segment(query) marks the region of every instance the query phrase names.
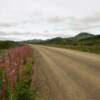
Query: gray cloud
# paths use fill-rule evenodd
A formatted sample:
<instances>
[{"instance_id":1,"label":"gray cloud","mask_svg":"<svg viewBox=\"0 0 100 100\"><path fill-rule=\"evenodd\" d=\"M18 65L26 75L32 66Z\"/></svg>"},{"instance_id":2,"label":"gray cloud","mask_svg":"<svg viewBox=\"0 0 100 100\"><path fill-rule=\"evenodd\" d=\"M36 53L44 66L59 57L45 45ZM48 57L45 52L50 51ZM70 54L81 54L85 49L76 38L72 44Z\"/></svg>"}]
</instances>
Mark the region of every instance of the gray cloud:
<instances>
[{"instance_id":1,"label":"gray cloud","mask_svg":"<svg viewBox=\"0 0 100 100\"><path fill-rule=\"evenodd\" d=\"M94 15L83 17L85 18L78 18L73 16L67 17L58 17L60 16L50 17L48 19L48 23L54 24L54 27L56 24L57 28L56 26L53 30L58 30L65 31L69 30L76 31L81 31L93 29L98 28L100 27L100 14L92 14Z\"/></svg>"},{"instance_id":2,"label":"gray cloud","mask_svg":"<svg viewBox=\"0 0 100 100\"><path fill-rule=\"evenodd\" d=\"M6 23L0 23L0 27L11 27L13 25Z\"/></svg>"},{"instance_id":3,"label":"gray cloud","mask_svg":"<svg viewBox=\"0 0 100 100\"><path fill-rule=\"evenodd\" d=\"M80 18L75 18L73 17L69 22L68 26L70 30L82 31L87 30L98 28L100 28L100 14L94 14L90 16L89 16L79 19Z\"/></svg>"},{"instance_id":4,"label":"gray cloud","mask_svg":"<svg viewBox=\"0 0 100 100\"><path fill-rule=\"evenodd\" d=\"M0 31L0 36L7 35L7 33L5 32Z\"/></svg>"},{"instance_id":5,"label":"gray cloud","mask_svg":"<svg viewBox=\"0 0 100 100\"><path fill-rule=\"evenodd\" d=\"M92 23L90 24L95 23L96 23L100 22L100 12L96 13L91 15L92 16L88 16L82 20L84 21L82 22L88 23Z\"/></svg>"},{"instance_id":6,"label":"gray cloud","mask_svg":"<svg viewBox=\"0 0 100 100\"><path fill-rule=\"evenodd\" d=\"M48 18L48 22L53 23L57 23L62 22L66 19L64 18L62 18L58 16L56 16Z\"/></svg>"}]
</instances>

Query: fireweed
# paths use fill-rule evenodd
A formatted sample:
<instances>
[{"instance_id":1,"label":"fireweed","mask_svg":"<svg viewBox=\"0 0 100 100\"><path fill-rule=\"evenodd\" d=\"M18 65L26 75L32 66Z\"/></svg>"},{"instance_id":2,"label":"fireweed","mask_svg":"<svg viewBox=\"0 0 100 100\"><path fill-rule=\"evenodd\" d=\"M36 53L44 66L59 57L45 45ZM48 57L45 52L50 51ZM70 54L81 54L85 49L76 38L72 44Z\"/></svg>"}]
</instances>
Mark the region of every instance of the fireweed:
<instances>
[{"instance_id":1,"label":"fireweed","mask_svg":"<svg viewBox=\"0 0 100 100\"><path fill-rule=\"evenodd\" d=\"M34 96L33 96L35 92L29 87L31 87L32 79L32 74L34 73L33 70L34 65L33 64L33 59L32 55L33 57L32 49L31 45L25 45L23 46L9 49L5 54L3 54L0 58L0 100L34 100Z\"/></svg>"}]
</instances>

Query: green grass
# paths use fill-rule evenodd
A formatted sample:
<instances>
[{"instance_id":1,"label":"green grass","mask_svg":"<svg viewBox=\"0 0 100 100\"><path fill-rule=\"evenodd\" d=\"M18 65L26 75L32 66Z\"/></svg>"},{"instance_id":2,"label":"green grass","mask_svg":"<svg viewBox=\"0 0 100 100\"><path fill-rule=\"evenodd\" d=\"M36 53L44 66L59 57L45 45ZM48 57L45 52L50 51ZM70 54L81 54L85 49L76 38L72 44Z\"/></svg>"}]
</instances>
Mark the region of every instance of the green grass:
<instances>
[{"instance_id":1,"label":"green grass","mask_svg":"<svg viewBox=\"0 0 100 100\"><path fill-rule=\"evenodd\" d=\"M93 46L79 45L74 45L76 46L72 45L65 45L53 44L49 44L46 46L51 46L56 47L69 49L82 51L87 52L93 53L100 54L100 46Z\"/></svg>"},{"instance_id":2,"label":"green grass","mask_svg":"<svg viewBox=\"0 0 100 100\"><path fill-rule=\"evenodd\" d=\"M35 90L31 89L34 87L31 88L32 80L32 57L28 57L24 60L23 64L24 62L23 75L23 76L21 80L19 80L19 77L18 80L16 82L15 89L14 93L13 100L35 100L35 95L36 97L35 93L36 94ZM20 76L16 76L18 77Z\"/></svg>"}]
</instances>

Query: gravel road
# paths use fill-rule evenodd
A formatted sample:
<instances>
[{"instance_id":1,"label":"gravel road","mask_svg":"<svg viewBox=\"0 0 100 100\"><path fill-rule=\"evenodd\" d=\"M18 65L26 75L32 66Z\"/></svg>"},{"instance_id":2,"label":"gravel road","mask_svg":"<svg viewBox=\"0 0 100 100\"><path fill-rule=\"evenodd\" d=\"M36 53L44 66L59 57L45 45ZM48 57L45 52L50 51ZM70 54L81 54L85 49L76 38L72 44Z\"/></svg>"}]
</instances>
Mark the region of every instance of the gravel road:
<instances>
[{"instance_id":1,"label":"gravel road","mask_svg":"<svg viewBox=\"0 0 100 100\"><path fill-rule=\"evenodd\" d=\"M99 55L88 53L77 51L64 49L51 47L41 46L33 46L35 62L36 66L37 80L36 82L38 90L38 95L40 95L36 98L39 100L100 100L100 55Z\"/></svg>"}]
</instances>

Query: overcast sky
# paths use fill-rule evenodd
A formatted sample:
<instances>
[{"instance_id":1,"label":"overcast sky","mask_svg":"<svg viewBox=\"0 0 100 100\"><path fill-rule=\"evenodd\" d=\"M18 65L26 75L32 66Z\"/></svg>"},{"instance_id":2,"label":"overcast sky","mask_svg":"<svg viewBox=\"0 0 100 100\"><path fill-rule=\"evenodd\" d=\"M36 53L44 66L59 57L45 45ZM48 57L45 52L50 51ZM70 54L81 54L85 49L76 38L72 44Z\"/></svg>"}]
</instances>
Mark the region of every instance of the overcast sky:
<instances>
[{"instance_id":1,"label":"overcast sky","mask_svg":"<svg viewBox=\"0 0 100 100\"><path fill-rule=\"evenodd\" d=\"M34 39L32 38L39 39L44 39L56 37L60 36L62 37L66 37L73 36L80 32L90 32L94 34L100 34L100 0L0 0L0 39L3 40L21 40Z\"/></svg>"}]
</instances>

